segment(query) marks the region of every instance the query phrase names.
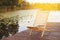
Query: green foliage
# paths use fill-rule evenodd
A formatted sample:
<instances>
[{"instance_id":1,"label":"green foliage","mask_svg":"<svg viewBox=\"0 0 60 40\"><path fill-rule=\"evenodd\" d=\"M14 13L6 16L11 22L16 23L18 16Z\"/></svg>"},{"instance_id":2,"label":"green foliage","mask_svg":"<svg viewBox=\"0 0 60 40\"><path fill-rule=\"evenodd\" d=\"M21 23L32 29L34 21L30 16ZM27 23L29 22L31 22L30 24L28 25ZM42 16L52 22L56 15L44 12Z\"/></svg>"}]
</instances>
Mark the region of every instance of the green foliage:
<instances>
[{"instance_id":1,"label":"green foliage","mask_svg":"<svg viewBox=\"0 0 60 40\"><path fill-rule=\"evenodd\" d=\"M0 0L0 5L3 6L10 6L18 4L18 0Z\"/></svg>"},{"instance_id":2,"label":"green foliage","mask_svg":"<svg viewBox=\"0 0 60 40\"><path fill-rule=\"evenodd\" d=\"M0 0L0 9L4 9L5 8L9 9L9 8L13 9L14 7L14 6L18 5L18 0Z\"/></svg>"},{"instance_id":3,"label":"green foliage","mask_svg":"<svg viewBox=\"0 0 60 40\"><path fill-rule=\"evenodd\" d=\"M0 18L0 40L3 36L8 37L9 35L10 34L15 35L13 34L17 33L19 25L18 24L18 16L13 16L15 17L4 18Z\"/></svg>"},{"instance_id":4,"label":"green foliage","mask_svg":"<svg viewBox=\"0 0 60 40\"><path fill-rule=\"evenodd\" d=\"M31 7L30 3L25 1L26 0L0 0L0 13L9 12L10 11L11 12L12 11L24 9L30 9Z\"/></svg>"},{"instance_id":5,"label":"green foliage","mask_svg":"<svg viewBox=\"0 0 60 40\"><path fill-rule=\"evenodd\" d=\"M19 1L21 0L0 0L0 8L4 8L4 7L13 9L15 7L13 6L19 7L23 7L23 8L30 5L29 2L27 2L24 0Z\"/></svg>"}]
</instances>

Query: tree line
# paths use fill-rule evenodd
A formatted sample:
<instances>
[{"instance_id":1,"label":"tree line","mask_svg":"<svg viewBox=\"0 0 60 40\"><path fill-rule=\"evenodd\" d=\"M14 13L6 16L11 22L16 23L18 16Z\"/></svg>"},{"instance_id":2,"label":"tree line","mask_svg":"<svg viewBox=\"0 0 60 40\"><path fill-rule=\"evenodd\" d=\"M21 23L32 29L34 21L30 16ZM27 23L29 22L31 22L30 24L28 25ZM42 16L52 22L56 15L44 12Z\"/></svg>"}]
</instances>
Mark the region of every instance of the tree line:
<instances>
[{"instance_id":1,"label":"tree line","mask_svg":"<svg viewBox=\"0 0 60 40\"><path fill-rule=\"evenodd\" d=\"M30 5L28 1L27 3L25 0L18 1L20 0L0 0L0 9L4 8L2 9L6 8L7 9L11 8L9 9L14 9L14 7L17 8L17 7L21 8L25 8L25 7Z\"/></svg>"}]
</instances>

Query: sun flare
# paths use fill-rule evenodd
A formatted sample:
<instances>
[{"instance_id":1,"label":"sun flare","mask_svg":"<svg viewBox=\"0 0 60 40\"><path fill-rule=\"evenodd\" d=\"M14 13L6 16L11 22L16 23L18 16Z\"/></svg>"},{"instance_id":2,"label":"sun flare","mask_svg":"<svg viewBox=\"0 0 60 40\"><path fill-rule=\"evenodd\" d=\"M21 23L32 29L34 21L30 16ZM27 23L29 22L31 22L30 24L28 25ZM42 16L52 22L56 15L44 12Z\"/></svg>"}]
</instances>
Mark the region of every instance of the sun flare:
<instances>
[{"instance_id":1,"label":"sun flare","mask_svg":"<svg viewBox=\"0 0 60 40\"><path fill-rule=\"evenodd\" d=\"M60 3L60 1L58 0L25 0L28 2L33 3L37 2L38 3Z\"/></svg>"}]
</instances>

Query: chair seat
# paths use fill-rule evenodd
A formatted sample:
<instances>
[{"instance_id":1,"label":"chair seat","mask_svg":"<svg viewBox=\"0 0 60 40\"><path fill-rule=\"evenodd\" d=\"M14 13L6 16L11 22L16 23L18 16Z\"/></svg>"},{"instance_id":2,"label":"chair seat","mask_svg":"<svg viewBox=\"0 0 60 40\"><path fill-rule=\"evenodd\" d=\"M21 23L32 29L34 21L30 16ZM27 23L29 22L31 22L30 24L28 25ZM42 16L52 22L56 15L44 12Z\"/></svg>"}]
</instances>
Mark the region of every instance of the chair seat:
<instances>
[{"instance_id":1,"label":"chair seat","mask_svg":"<svg viewBox=\"0 0 60 40\"><path fill-rule=\"evenodd\" d=\"M45 29L43 27L33 27L29 26L26 28L28 28L34 31L43 31ZM46 29L45 30L45 31L49 31L51 30Z\"/></svg>"}]
</instances>

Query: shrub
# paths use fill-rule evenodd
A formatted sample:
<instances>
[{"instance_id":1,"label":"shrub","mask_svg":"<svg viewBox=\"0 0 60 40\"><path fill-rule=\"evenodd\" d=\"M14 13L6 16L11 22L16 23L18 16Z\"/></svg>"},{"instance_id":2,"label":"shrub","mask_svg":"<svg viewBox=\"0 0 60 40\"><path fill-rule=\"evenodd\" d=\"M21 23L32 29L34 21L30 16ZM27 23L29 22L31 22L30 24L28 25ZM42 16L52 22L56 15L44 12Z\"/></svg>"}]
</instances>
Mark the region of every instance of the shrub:
<instances>
[{"instance_id":1,"label":"shrub","mask_svg":"<svg viewBox=\"0 0 60 40\"><path fill-rule=\"evenodd\" d=\"M14 16L14 17L2 18L0 18L0 38L1 40L3 36L8 37L9 35L10 34L15 35L13 34L17 33L19 25L18 24L18 16Z\"/></svg>"}]
</instances>

